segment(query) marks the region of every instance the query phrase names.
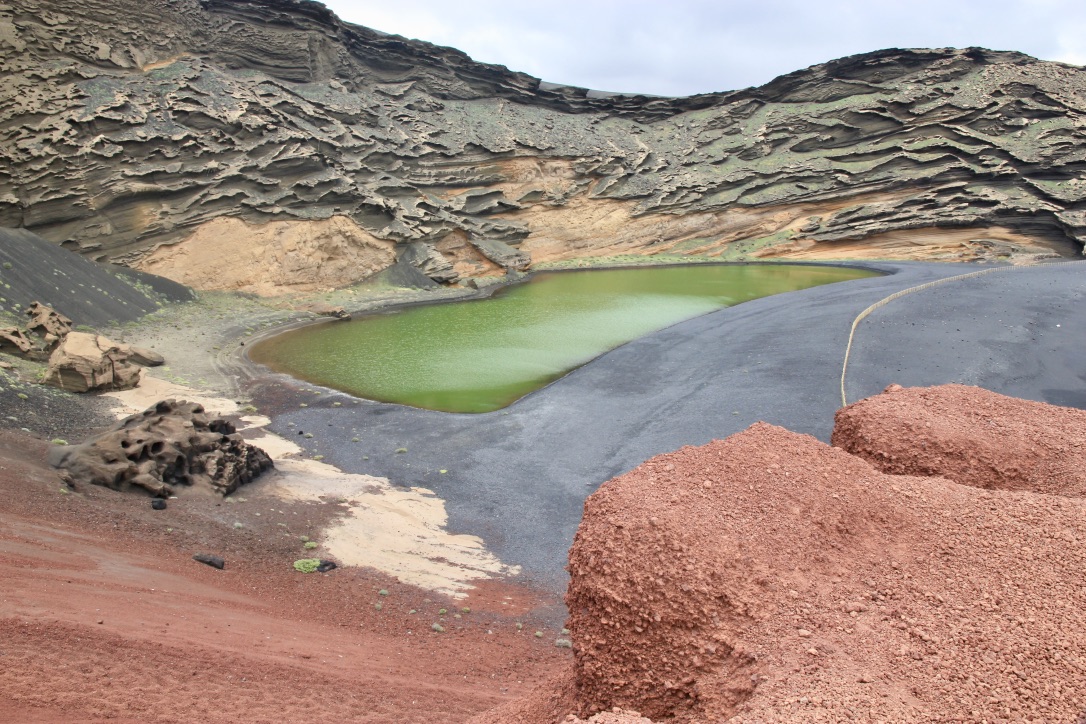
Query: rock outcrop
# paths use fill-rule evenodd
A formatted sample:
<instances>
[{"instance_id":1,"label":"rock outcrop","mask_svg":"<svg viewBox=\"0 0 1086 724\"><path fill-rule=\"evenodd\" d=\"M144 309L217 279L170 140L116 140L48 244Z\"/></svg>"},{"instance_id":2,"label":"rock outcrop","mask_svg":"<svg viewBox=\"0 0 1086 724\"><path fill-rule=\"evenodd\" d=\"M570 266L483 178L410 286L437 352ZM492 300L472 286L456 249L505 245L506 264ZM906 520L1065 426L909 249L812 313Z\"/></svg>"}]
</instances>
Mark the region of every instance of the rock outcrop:
<instances>
[{"instance_id":1,"label":"rock outcrop","mask_svg":"<svg viewBox=\"0 0 1086 724\"><path fill-rule=\"evenodd\" d=\"M1009 397L977 387L951 384L928 388L905 388L893 384L882 393L850 405L837 411L831 444L866 460L885 473L901 475L941 476L963 484L993 489L1025 490L1086 498L1086 411Z\"/></svg>"},{"instance_id":2,"label":"rock outcrop","mask_svg":"<svg viewBox=\"0 0 1086 724\"><path fill-rule=\"evenodd\" d=\"M460 52L343 23L320 4L296 0L27 0L0 9L0 57L7 79L0 92L0 225L22 226L94 258L127 263L202 286L274 293L294 290L294 284L333 286L349 283L407 256L443 281L564 257L615 254L700 254L723 259L865 255L972 260L1078 253L1086 236L1086 143L1086 70L985 49L886 50L837 60L779 78L763 87L682 98L617 95L549 84L502 67L476 63ZM225 275L190 271L184 245L212 237ZM260 229L274 221L305 242L293 245ZM225 235L212 226L227 218L245 223Z\"/></svg>"},{"instance_id":3,"label":"rock outcrop","mask_svg":"<svg viewBox=\"0 0 1086 724\"><path fill-rule=\"evenodd\" d=\"M119 345L101 335L79 332L72 332L66 335L50 356L43 383L72 392L86 392L96 390L123 390L138 386L142 370L130 360L131 355Z\"/></svg>"},{"instance_id":4,"label":"rock outcrop","mask_svg":"<svg viewBox=\"0 0 1086 724\"><path fill-rule=\"evenodd\" d=\"M72 320L53 309L35 300L25 311L30 320L26 327L28 332L40 336L46 344L51 346L60 342L72 329L73 325Z\"/></svg>"},{"instance_id":5,"label":"rock outcrop","mask_svg":"<svg viewBox=\"0 0 1086 724\"><path fill-rule=\"evenodd\" d=\"M30 319L24 328L10 327L0 329L0 352L17 355L28 359L41 360L47 358L62 342L64 338L72 330L72 321L49 307L35 301L28 306L25 312Z\"/></svg>"},{"instance_id":6,"label":"rock outcrop","mask_svg":"<svg viewBox=\"0 0 1086 724\"><path fill-rule=\"evenodd\" d=\"M162 497L178 492L180 486L193 487L227 495L273 466L271 459L264 451L245 442L229 421L208 414L200 404L165 400L139 414L130 416L100 435L76 447L56 446L50 449L50 463L65 470L74 482L100 485L121 491L136 487Z\"/></svg>"},{"instance_id":7,"label":"rock outcrop","mask_svg":"<svg viewBox=\"0 0 1086 724\"><path fill-rule=\"evenodd\" d=\"M476 724L561 721L568 714L584 717L618 708L637 711L657 722L757 722L1015 720L1074 721L1083 711L1086 592L1079 583L1086 558L1086 499L1053 494L1051 485L988 490L935 477L887 475L860 458L806 436L760 423L727 439L657 457L607 483L590 496L570 554L567 602L574 657L570 670L525 699L477 717ZM927 437L923 406L913 406L915 427L901 438L901 447L921 450L939 437ZM1046 417L1041 405L1021 408L1005 403L1001 412L1029 426ZM984 438L1001 402L993 399L992 407L976 418L974 440ZM1070 453L1084 429L1080 419L1075 435L1050 442Z\"/></svg>"},{"instance_id":8,"label":"rock outcrop","mask_svg":"<svg viewBox=\"0 0 1086 724\"><path fill-rule=\"evenodd\" d=\"M165 363L164 357L153 350L131 345L115 343L100 335L72 331L72 320L35 300L25 311L30 320L25 329L14 327L0 329L0 353L8 353L36 360L48 359L50 363L42 382L71 391L82 392L99 389L127 389L138 384L140 373L133 365L159 366Z\"/></svg>"},{"instance_id":9,"label":"rock outcrop","mask_svg":"<svg viewBox=\"0 0 1086 724\"><path fill-rule=\"evenodd\" d=\"M309 311L319 316L329 317L341 321L350 321L351 315L343 306L337 306L321 303L310 305Z\"/></svg>"},{"instance_id":10,"label":"rock outcrop","mask_svg":"<svg viewBox=\"0 0 1086 724\"><path fill-rule=\"evenodd\" d=\"M130 345L121 343L116 345L125 356L127 356L128 361L138 365L149 367L162 366L165 362L165 358L159 353L153 350L137 346Z\"/></svg>"},{"instance_id":11,"label":"rock outcrop","mask_svg":"<svg viewBox=\"0 0 1086 724\"><path fill-rule=\"evenodd\" d=\"M0 353L10 354L31 359L40 358L44 353L40 341L32 337L24 330L18 327L5 327L0 330Z\"/></svg>"}]
</instances>

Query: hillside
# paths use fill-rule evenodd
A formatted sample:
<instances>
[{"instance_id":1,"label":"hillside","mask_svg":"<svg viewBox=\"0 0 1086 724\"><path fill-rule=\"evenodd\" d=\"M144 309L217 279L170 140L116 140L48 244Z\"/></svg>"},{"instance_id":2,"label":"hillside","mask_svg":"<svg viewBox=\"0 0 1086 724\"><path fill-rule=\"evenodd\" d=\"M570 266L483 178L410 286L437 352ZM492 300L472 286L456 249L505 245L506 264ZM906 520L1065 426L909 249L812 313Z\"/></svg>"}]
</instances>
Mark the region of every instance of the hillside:
<instances>
[{"instance_id":1,"label":"hillside","mask_svg":"<svg viewBox=\"0 0 1086 724\"><path fill-rule=\"evenodd\" d=\"M502 67L476 63L461 52L349 25L309 0L29 0L0 10L0 59L6 79L0 90L0 226L24 227L97 260L126 263L194 286L259 292L311 291L349 284L403 259L443 282L568 258L628 254L705 256L718 259L867 257L972 260L1079 254L1086 236L1086 205L1082 200L1086 72L1077 67L981 49L883 50L799 70L761 87L678 99L617 95L549 84Z\"/></svg>"}]
</instances>

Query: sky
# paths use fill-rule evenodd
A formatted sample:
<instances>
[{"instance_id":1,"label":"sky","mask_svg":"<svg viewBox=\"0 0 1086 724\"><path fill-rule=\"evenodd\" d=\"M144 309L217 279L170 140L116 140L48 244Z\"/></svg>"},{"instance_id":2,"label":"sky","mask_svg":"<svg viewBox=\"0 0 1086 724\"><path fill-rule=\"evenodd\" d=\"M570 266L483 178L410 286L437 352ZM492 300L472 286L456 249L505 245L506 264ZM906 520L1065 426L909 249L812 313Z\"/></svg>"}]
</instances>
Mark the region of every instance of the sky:
<instances>
[{"instance_id":1,"label":"sky","mask_svg":"<svg viewBox=\"0 0 1086 724\"><path fill-rule=\"evenodd\" d=\"M551 0L531 3L511 0L323 0L341 19L382 31L456 48L482 62L499 64L552 82L614 92L677 95L733 90L766 83L777 76L840 57L891 47L979 47L1019 51L1047 60L1086 65L1086 0L715 0Z\"/></svg>"}]
</instances>

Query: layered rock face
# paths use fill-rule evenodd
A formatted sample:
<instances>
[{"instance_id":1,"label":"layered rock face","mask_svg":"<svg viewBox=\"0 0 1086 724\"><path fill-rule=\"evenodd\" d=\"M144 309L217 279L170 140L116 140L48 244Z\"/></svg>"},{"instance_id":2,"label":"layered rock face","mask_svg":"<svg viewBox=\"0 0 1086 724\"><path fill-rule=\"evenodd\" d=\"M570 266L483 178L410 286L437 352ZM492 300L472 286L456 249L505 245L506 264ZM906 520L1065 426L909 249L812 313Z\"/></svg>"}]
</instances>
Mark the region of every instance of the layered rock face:
<instances>
[{"instance_id":1,"label":"layered rock face","mask_svg":"<svg viewBox=\"0 0 1086 724\"><path fill-rule=\"evenodd\" d=\"M889 50L847 58L784 76L761 88L676 99L613 95L553 85L501 67L475 63L460 52L344 24L322 6L302 0L29 0L0 7L0 225L25 227L97 259L127 262L201 286L273 293L347 284L405 257L433 278L448 281L570 256L697 253L722 258L881 256L968 259L1078 253L1086 234L1086 204L1082 203L1086 74L1079 68L986 50ZM192 272L184 245L191 239L216 248L223 273Z\"/></svg>"}]
</instances>

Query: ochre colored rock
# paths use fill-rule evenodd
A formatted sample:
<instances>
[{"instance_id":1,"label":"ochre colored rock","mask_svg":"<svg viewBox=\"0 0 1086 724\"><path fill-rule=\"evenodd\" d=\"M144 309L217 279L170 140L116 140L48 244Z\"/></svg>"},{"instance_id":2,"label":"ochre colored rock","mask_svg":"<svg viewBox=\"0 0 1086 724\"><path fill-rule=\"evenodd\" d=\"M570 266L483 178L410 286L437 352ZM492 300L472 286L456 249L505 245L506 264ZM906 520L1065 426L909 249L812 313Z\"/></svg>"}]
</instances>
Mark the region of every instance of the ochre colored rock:
<instances>
[{"instance_id":1,"label":"ochre colored rock","mask_svg":"<svg viewBox=\"0 0 1086 724\"><path fill-rule=\"evenodd\" d=\"M25 311L26 315L30 317L30 322L27 326L27 331L43 338L50 349L54 346L72 330L73 323L70 319L51 308L35 300Z\"/></svg>"},{"instance_id":2,"label":"ochre colored rock","mask_svg":"<svg viewBox=\"0 0 1086 724\"><path fill-rule=\"evenodd\" d=\"M977 387L951 384L927 388L905 388L893 384L882 393L838 410L831 444L863 458L885 473L911 475L940 475L966 485L1081 497L1086 496L1086 411L1009 397Z\"/></svg>"},{"instance_id":3,"label":"ochre colored rock","mask_svg":"<svg viewBox=\"0 0 1086 724\"><path fill-rule=\"evenodd\" d=\"M344 321L349 321L351 316L344 307L331 305L322 303L316 303L308 307L310 311L317 315L330 317Z\"/></svg>"},{"instance_id":4,"label":"ochre colored rock","mask_svg":"<svg viewBox=\"0 0 1086 724\"><path fill-rule=\"evenodd\" d=\"M74 392L107 389L130 389L138 384L141 373L140 368L130 363L128 354L108 338L94 334L71 332L66 336L50 357L44 383Z\"/></svg>"},{"instance_id":5,"label":"ochre colored rock","mask_svg":"<svg viewBox=\"0 0 1086 724\"><path fill-rule=\"evenodd\" d=\"M118 490L140 487L155 495L162 496L173 494L179 486L191 486L226 495L273 466L270 457L262 450L245 442L230 422L208 414L200 404L165 400L139 414L130 416L105 432L77 446L57 446L50 449L50 463L65 470L74 482L100 485Z\"/></svg>"},{"instance_id":6,"label":"ochre colored rock","mask_svg":"<svg viewBox=\"0 0 1086 724\"><path fill-rule=\"evenodd\" d=\"M28 336L26 332L16 327L8 327L0 329L0 352L6 353L28 358L40 358L44 353L37 342Z\"/></svg>"},{"instance_id":7,"label":"ochre colored rock","mask_svg":"<svg viewBox=\"0 0 1086 724\"><path fill-rule=\"evenodd\" d=\"M165 363L165 358L156 351L141 347L124 344L117 344L122 353L126 354L130 362L143 366L149 367L160 366Z\"/></svg>"}]
</instances>

